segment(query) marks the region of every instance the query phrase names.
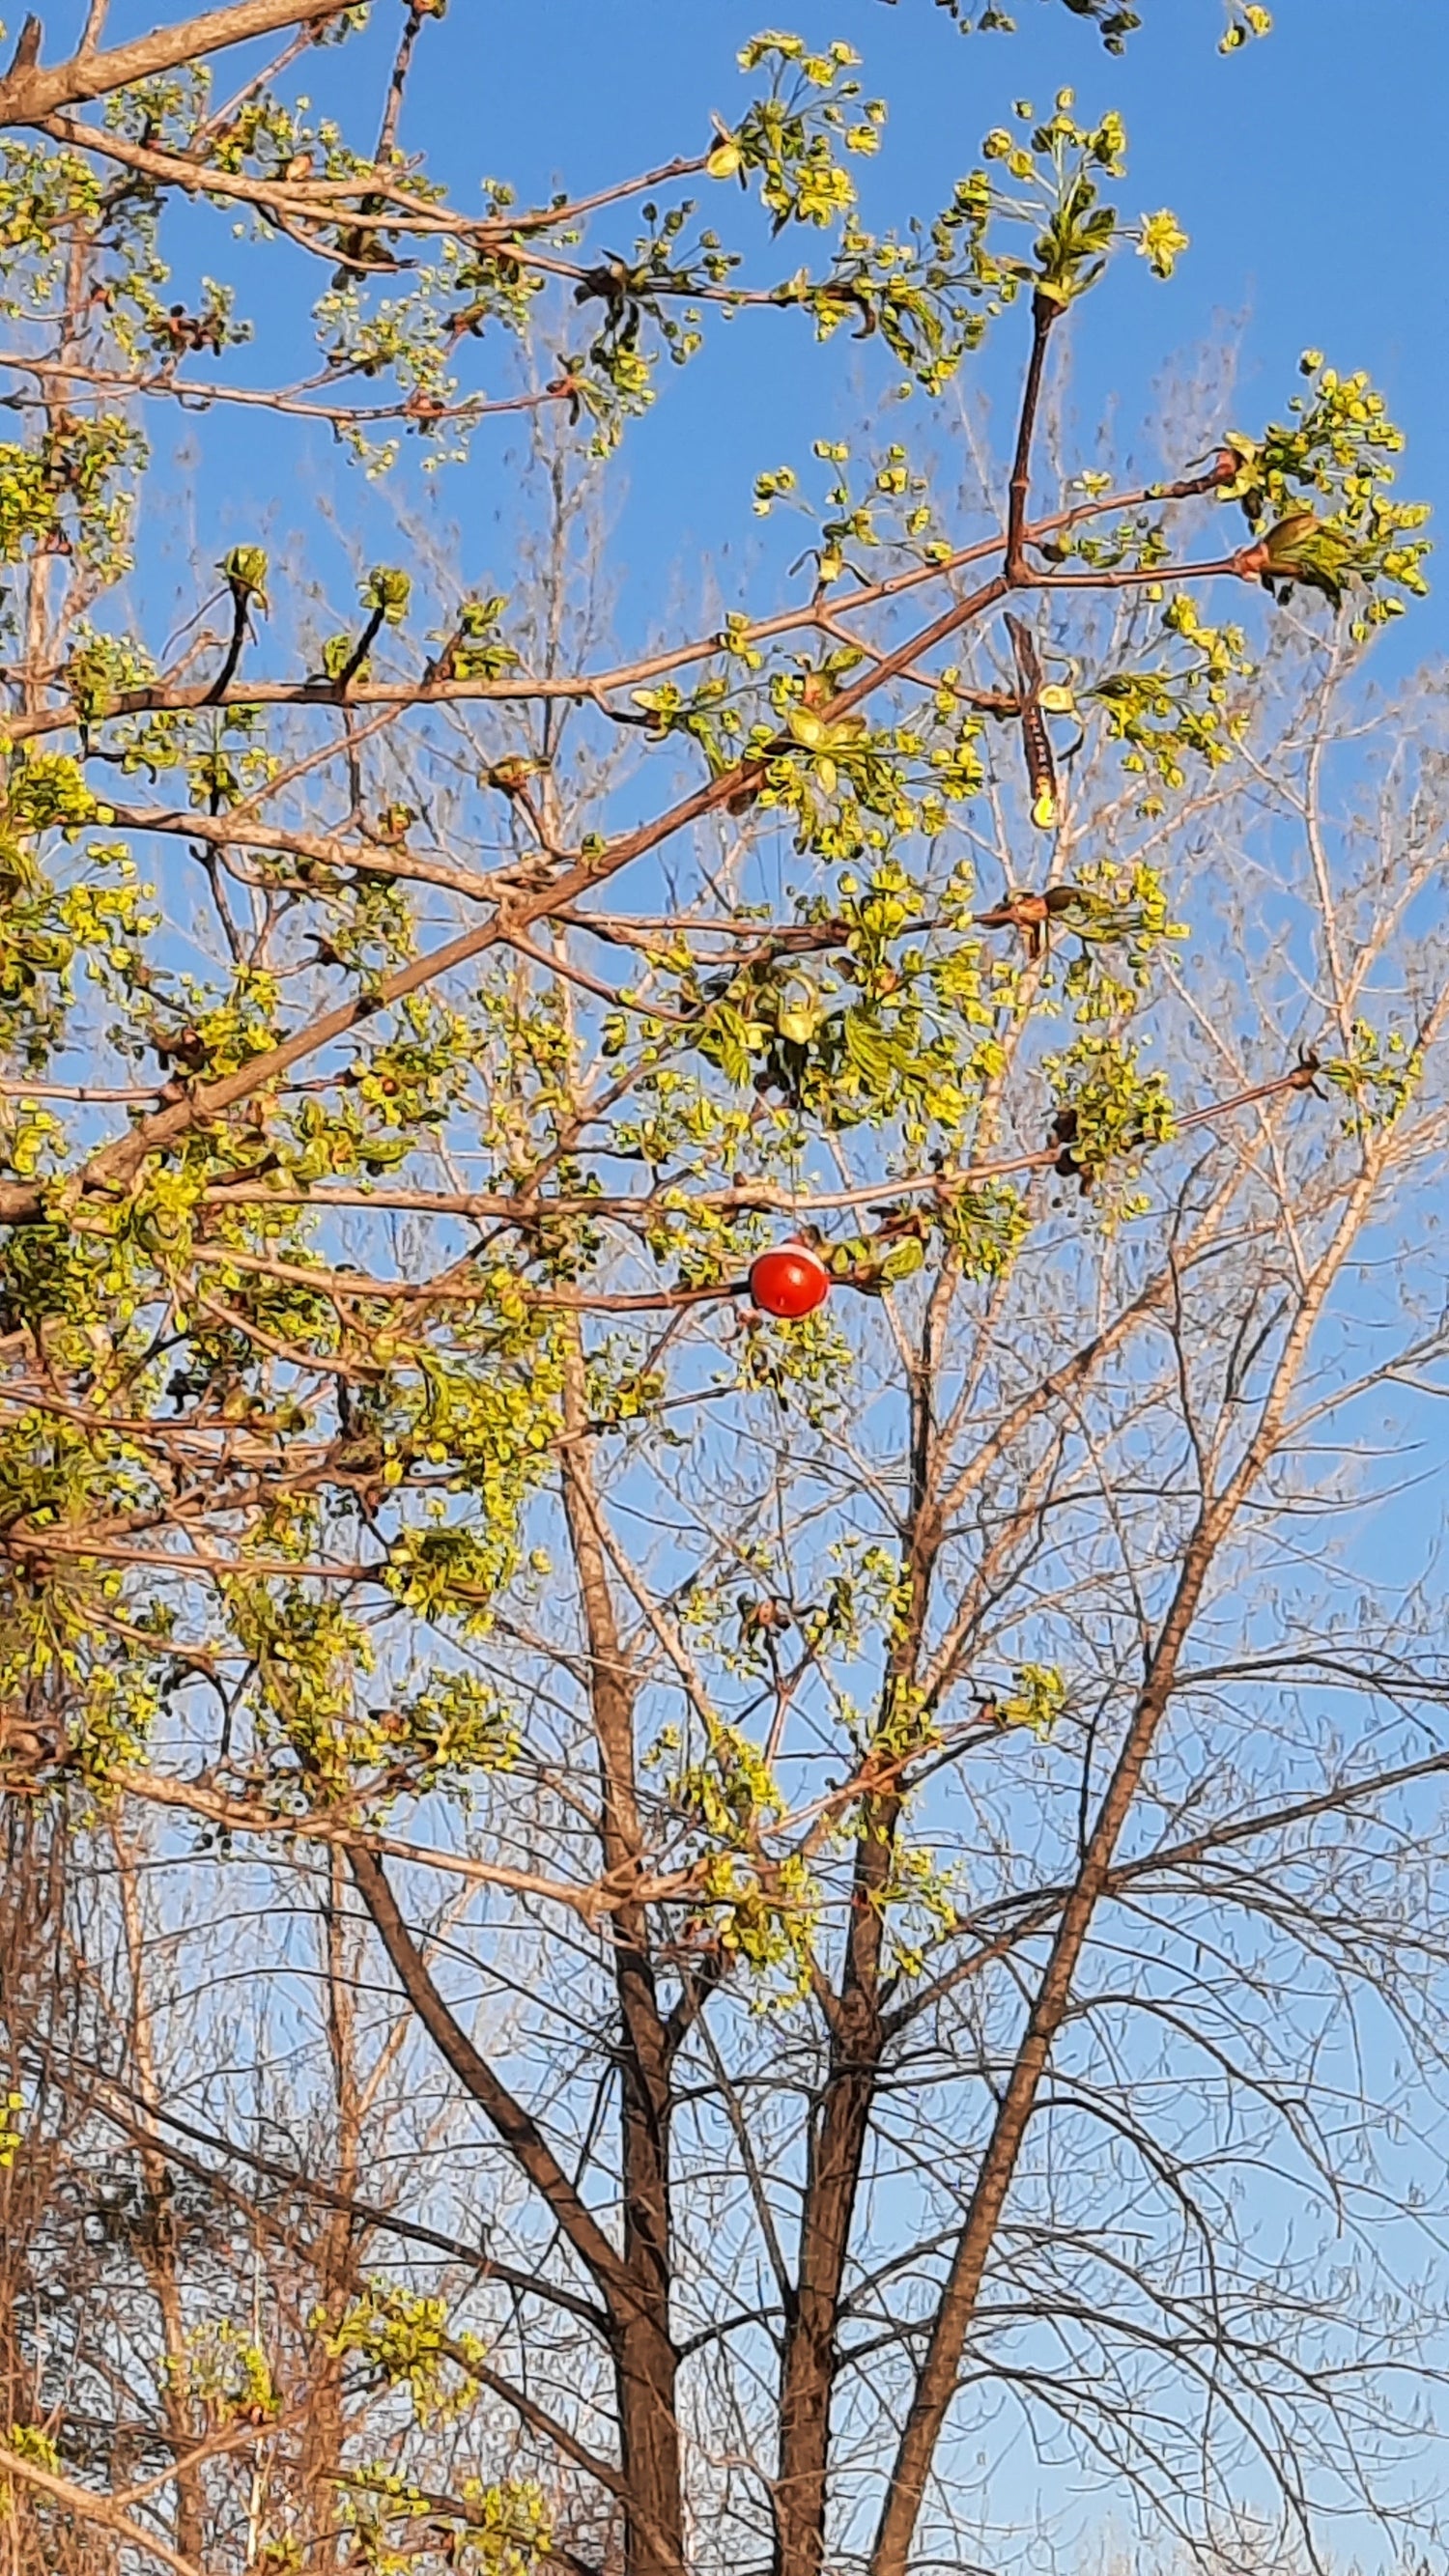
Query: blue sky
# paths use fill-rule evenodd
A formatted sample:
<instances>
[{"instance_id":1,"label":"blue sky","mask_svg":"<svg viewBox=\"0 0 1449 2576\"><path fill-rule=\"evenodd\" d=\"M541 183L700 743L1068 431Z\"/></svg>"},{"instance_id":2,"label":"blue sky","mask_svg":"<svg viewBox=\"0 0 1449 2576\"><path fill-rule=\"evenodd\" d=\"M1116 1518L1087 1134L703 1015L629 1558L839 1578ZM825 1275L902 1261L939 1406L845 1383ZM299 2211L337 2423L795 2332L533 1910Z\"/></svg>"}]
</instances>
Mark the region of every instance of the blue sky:
<instances>
[{"instance_id":1,"label":"blue sky","mask_svg":"<svg viewBox=\"0 0 1449 2576\"><path fill-rule=\"evenodd\" d=\"M1128 259L1075 323L1076 400L1085 446L1114 395L1130 439L1174 353L1241 333L1239 425L1282 414L1305 345L1374 374L1410 439L1402 488L1445 507L1449 490L1442 244L1449 235L1449 166L1429 126L1433 106L1449 103L1449 0L1277 0L1275 37L1229 61L1218 58L1219 0L1142 0L1149 23L1119 63L1053 0L1019 0L1020 37L961 39L930 0L567 0L458 0L422 48L405 142L420 146L471 206L480 173L512 178L525 198L543 198L560 179L584 190L704 142L712 108L728 118L748 93L733 64L736 47L771 16L817 40L844 35L864 53L866 84L891 102L885 150L862 174L868 218L882 227L938 206L1017 96L1044 105L1069 82L1086 117L1120 105L1133 138L1130 177L1119 195L1130 214L1170 204L1192 237L1192 253L1168 289ZM799 317L769 315L713 332L704 355L680 378L665 370L658 410L630 431L619 467L623 626L637 633L691 614L690 578L706 555L747 562L760 540L749 494L758 469L806 458L812 437L847 432L888 374L846 337L820 353ZM202 456L192 497L184 472L162 469L174 501L192 501L202 563L278 515L278 537L326 493L346 523L371 520L375 506L324 437L304 447L293 429L218 413L187 427ZM463 581L507 586L511 431L485 428L469 465L443 483L437 506L457 523ZM257 374L280 341L295 354L304 305L322 279L281 251L245 263L253 309L279 326L260 340ZM397 24L396 0L378 0L376 32L336 61L337 82L359 103L358 137L371 137L381 38ZM1443 589L1381 648L1397 668L1449 645ZM1011 404L1023 340L1018 314L1000 329L979 377L996 405ZM113 33L152 23L158 0L115 0ZM480 381L505 387L488 342L476 358ZM195 604L182 543L169 569ZM929 411L919 400L899 416L922 434ZM47 54L59 52L66 18L56 9ZM153 420L163 457L175 431ZM770 534L772 561L794 550ZM933 444L949 443L950 407ZM399 480L414 489L411 451Z\"/></svg>"},{"instance_id":2,"label":"blue sky","mask_svg":"<svg viewBox=\"0 0 1449 2576\"><path fill-rule=\"evenodd\" d=\"M842 34L865 55L865 82L891 105L884 152L863 174L868 216L882 225L934 207L1017 95L1042 105L1067 81L1087 114L1118 104L1129 121L1132 166L1121 199L1132 212L1171 204L1192 237L1192 251L1171 288L1159 289L1133 261L1083 313L1075 356L1084 413L1117 385L1126 426L1142 418L1164 359L1226 328L1244 328L1242 426L1282 409L1304 346L1320 345L1338 366L1371 370L1411 440L1402 487L1441 506L1449 499L1449 370L1441 245L1449 234L1449 157L1435 145L1426 103L1449 101L1449 7L1444 0L1279 0L1273 39L1226 60L1218 56L1219 0L1150 0L1125 60L1109 59L1093 30L1044 0L1019 0L1019 35L962 38L930 0L791 0L774 22L818 39ZM744 90L732 54L772 13L734 0L530 0L527 8L493 11L481 0L458 0L419 71L416 132L466 191L480 166L536 193L560 178L588 187L677 148L696 149L711 108L727 115ZM749 479L858 416L859 352L844 338L823 358L789 317L763 316L747 354L739 332L714 332L711 346L629 438L623 549L646 624L666 567L749 532ZM1449 643L1449 612L1439 596L1392 645L1395 659ZM1005 334L983 373L1001 391L1018 355ZM483 440L476 473L486 488L492 460Z\"/></svg>"},{"instance_id":3,"label":"blue sky","mask_svg":"<svg viewBox=\"0 0 1449 2576\"><path fill-rule=\"evenodd\" d=\"M1169 289L1126 260L1075 323L1074 397L1085 442L1115 393L1124 442L1150 417L1163 366L1215 337L1237 342L1240 426L1282 413L1303 347L1321 346L1336 366L1369 368L1410 437L1401 488L1443 506L1449 498L1449 384L1441 246L1449 232L1449 158L1434 140L1433 103L1449 101L1449 0L1277 0L1274 37L1227 60L1217 55L1221 0L1145 0L1146 24L1120 61L1054 0L1018 0L1019 34L962 38L932 0L782 0L776 22L818 40L844 35L865 55L864 82L891 106L884 152L861 170L867 218L881 227L933 210L1017 96L1043 106L1067 82L1088 116L1119 105L1132 135L1126 211L1172 206L1192 237L1192 252ZM512 178L526 198L604 183L706 140L711 109L729 117L749 93L733 62L737 46L771 17L763 0L532 0L511 9L458 0L420 46L405 137L473 205L480 174ZM682 377L667 369L656 413L630 431L617 479L624 627L644 633L683 613L677 575L705 555L750 559L760 536L748 502L757 469L806 457L813 436L848 432L888 375L845 336L820 353L799 317L768 315L722 330ZM195 498L202 556L257 529L269 502L296 512L303 492L332 495L346 519L365 520L368 505L325 437L303 458L290 430L213 413ZM445 478L436 506L460 523L464 579L506 576L510 430L494 425L480 435L471 466ZM286 343L295 355L318 272L275 251L243 259L244 299L258 316L257 380ZM381 0L366 38L313 69L317 105L356 104L355 138L371 139L379 73L397 12ZM1439 592L1384 649L1394 669L1449 644L1449 610ZM997 405L1010 407L1020 355L1020 316L1010 316L974 373ZM109 30L118 37L153 22L151 0L115 0ZM475 380L494 386L507 364L490 343L469 352ZM75 2L52 16L47 56L61 50ZM929 407L919 401L896 416L922 439ZM792 238L781 272L815 245ZM398 481L414 485L416 449L408 451Z\"/></svg>"}]
</instances>

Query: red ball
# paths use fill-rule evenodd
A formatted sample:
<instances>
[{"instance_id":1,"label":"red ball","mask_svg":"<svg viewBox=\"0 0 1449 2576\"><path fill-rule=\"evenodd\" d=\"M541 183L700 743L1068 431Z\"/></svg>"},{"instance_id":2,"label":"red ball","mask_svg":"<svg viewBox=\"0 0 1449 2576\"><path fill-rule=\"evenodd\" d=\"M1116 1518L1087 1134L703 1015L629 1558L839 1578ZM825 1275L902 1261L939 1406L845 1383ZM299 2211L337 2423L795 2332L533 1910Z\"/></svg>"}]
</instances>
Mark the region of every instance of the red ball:
<instances>
[{"instance_id":1,"label":"red ball","mask_svg":"<svg viewBox=\"0 0 1449 2576\"><path fill-rule=\"evenodd\" d=\"M819 1308L829 1294L830 1278L825 1264L811 1247L802 1243L788 1243L759 1255L749 1273L749 1290L758 1309L781 1319L799 1319Z\"/></svg>"}]
</instances>

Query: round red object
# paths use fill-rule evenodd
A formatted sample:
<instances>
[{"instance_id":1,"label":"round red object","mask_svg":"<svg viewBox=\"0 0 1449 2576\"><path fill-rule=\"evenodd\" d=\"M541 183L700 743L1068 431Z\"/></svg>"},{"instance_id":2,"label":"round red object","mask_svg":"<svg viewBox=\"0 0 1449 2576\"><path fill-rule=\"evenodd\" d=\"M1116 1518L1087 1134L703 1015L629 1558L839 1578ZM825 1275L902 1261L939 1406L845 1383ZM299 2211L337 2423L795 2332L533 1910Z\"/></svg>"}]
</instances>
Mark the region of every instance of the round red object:
<instances>
[{"instance_id":1,"label":"round red object","mask_svg":"<svg viewBox=\"0 0 1449 2576\"><path fill-rule=\"evenodd\" d=\"M802 1243L789 1243L759 1255L749 1273L749 1289L756 1306L768 1314L783 1319L799 1319L819 1308L829 1294L830 1278L824 1263L811 1247Z\"/></svg>"}]
</instances>

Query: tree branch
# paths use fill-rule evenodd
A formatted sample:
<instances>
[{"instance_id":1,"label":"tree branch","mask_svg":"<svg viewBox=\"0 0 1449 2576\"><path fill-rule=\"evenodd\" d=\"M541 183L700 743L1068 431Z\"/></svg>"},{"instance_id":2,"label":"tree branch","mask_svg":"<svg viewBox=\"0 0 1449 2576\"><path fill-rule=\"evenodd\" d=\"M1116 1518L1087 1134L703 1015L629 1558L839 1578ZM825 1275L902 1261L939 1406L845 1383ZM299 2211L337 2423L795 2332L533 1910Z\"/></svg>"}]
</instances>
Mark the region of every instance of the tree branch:
<instances>
[{"instance_id":1,"label":"tree branch","mask_svg":"<svg viewBox=\"0 0 1449 2576\"><path fill-rule=\"evenodd\" d=\"M417 1944L405 1924L382 1866L371 1853L353 1848L347 1856L353 1877L404 1992L437 2048L484 2113L517 2166L545 2202L558 2227L599 2286L615 2326L634 2309L633 2289L624 2262L582 2200L533 2120L509 2092L458 2023L431 1978Z\"/></svg>"},{"instance_id":2,"label":"tree branch","mask_svg":"<svg viewBox=\"0 0 1449 2576\"><path fill-rule=\"evenodd\" d=\"M197 2561L174 2550L165 2541L132 2520L107 2499L22 2457L8 2446L0 2445L0 2476L17 2479L60 2504L86 2522L112 2533L118 2540L172 2571L172 2576L206 2576Z\"/></svg>"},{"instance_id":3,"label":"tree branch","mask_svg":"<svg viewBox=\"0 0 1449 2576\"><path fill-rule=\"evenodd\" d=\"M1033 335L1022 400L1015 454L1008 487L1008 520L1005 555L1005 575L1012 585L1027 583L1035 577L1025 555L1026 514L1030 483L1031 456L1042 386L1046 350L1050 332L1065 308L1039 291L1034 295L1032 310Z\"/></svg>"},{"instance_id":4,"label":"tree branch","mask_svg":"<svg viewBox=\"0 0 1449 2576\"><path fill-rule=\"evenodd\" d=\"M51 69L19 63L0 81L0 125L28 124L78 101L93 99L230 46L293 25L311 24L337 15L346 0L233 0L233 5L212 10L99 53L86 49Z\"/></svg>"},{"instance_id":5,"label":"tree branch","mask_svg":"<svg viewBox=\"0 0 1449 2576\"><path fill-rule=\"evenodd\" d=\"M1318 1314L1360 1225L1378 1177L1377 1159L1369 1154L1326 1251L1305 1286L1257 1430L1225 1489L1205 1500L1181 1560L1178 1578L1114 1769L1086 1842L983 2154L903 2428L870 2562L870 2576L906 2576L914 2533L939 2440L956 2390L963 2349L1051 2051L1069 2008L1094 1916L1109 1883L1112 1862L1177 1681L1179 1665L1216 1555L1278 1442L1286 1403Z\"/></svg>"},{"instance_id":6,"label":"tree branch","mask_svg":"<svg viewBox=\"0 0 1449 2576\"><path fill-rule=\"evenodd\" d=\"M606 2336L609 2322L605 2313L591 2302L534 2272L527 2272L457 2238L325 2184L267 2155L190 2122L159 2102L150 2101L112 2075L102 2078L99 2093L92 2068L70 2076L53 2046L40 2049L44 2065L75 2102L82 2102L138 2145L148 2137L147 2129L103 2094L122 2091L142 2104L148 2120L238 2163L299 2198L348 2217L361 2228L379 2231L422 2246L472 2267L480 2280L497 2279L503 2286L556 2307ZM211 2165L168 2143L167 2158L214 2188L219 2179ZM239 2194L243 2206L254 2206Z\"/></svg>"}]
</instances>

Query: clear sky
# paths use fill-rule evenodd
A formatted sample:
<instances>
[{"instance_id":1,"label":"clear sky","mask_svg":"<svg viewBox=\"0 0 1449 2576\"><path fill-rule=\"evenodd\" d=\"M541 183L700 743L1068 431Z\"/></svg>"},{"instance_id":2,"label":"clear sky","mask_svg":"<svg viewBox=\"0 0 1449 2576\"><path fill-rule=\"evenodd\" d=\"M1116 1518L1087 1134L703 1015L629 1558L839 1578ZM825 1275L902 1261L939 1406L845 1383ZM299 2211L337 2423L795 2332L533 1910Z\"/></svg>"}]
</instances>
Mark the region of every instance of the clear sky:
<instances>
[{"instance_id":1,"label":"clear sky","mask_svg":"<svg viewBox=\"0 0 1449 2576\"><path fill-rule=\"evenodd\" d=\"M711 108L726 114L744 89L731 59L742 38L772 21L817 39L844 35L865 55L865 82L891 105L884 152L864 173L868 217L882 224L934 208L1016 96L1043 106L1062 82L1074 83L1084 112L1120 105L1131 131L1131 169L1121 197L1131 212L1171 204L1192 237L1192 251L1171 288L1157 290L1135 262L1088 308L1077 364L1084 409L1118 386L1125 425L1142 418L1163 358L1223 328L1244 330L1242 426L1282 409L1305 345L1375 374L1412 443L1400 480L1412 495L1449 503L1449 374L1444 246L1449 236L1449 0L1276 0L1274 37L1227 60L1216 54L1220 0L1139 0L1147 23L1120 61L1054 0L1017 0L1018 35L961 37L932 0L778 0L778 11L733 0L541 0L510 8L459 0L420 70L417 130L465 188L481 165L535 193L561 177L588 187L678 148L697 149ZM737 336L723 331L630 439L624 553L647 594L666 566L749 529L748 478L856 416L862 357L844 337L823 361L791 317L762 317L754 347L768 362L745 370ZM1449 645L1449 606L1437 597L1393 646L1394 657Z\"/></svg>"},{"instance_id":2,"label":"clear sky","mask_svg":"<svg viewBox=\"0 0 1449 2576\"><path fill-rule=\"evenodd\" d=\"M1304 346L1319 345L1340 368L1368 367L1411 438L1401 488L1443 506L1449 499L1449 382L1444 245L1449 236L1449 0L1275 0L1275 35L1227 60L1217 54L1222 0L1138 0L1147 22L1120 61L1054 0L1016 0L1019 34L965 38L926 0L566 0L457 0L420 48L405 135L472 205L481 173L513 179L527 198L600 184L706 142L711 109L730 116L748 93L733 60L743 38L772 21L818 40L843 35L863 52L867 88L888 98L891 118L879 162L859 166L869 220L881 227L932 211L1018 96L1042 107L1069 82L1085 115L1118 104L1130 125L1131 171L1119 197L1131 214L1170 204L1192 237L1191 254L1168 289L1128 259L1086 308L1073 350L1081 432L1090 439L1114 391L1125 439L1150 412L1163 364L1215 334L1241 339L1238 414L1245 429L1282 410ZM728 543L733 562L758 541L749 488L759 467L805 458L811 437L847 432L893 372L845 336L821 354L799 316L768 315L722 330L682 377L666 367L658 411L630 432L619 478L625 624L649 629L679 608L678 575ZM302 486L330 493L356 523L368 505L324 439L304 462L289 432L212 414L195 522L203 559L257 527L270 501L295 511ZM461 522L464 579L507 578L508 430L482 433L471 467L448 478L438 506ZM302 326L318 279L305 263L259 257L258 371L278 354L269 321ZM397 22L396 0L378 0L371 32L329 66L357 94L361 137L371 135L378 63ZM1393 666L1449 645L1449 597L1442 587L1387 645ZM1011 316L975 373L998 401L1010 401L1020 357L1020 316ZM112 0L113 36L153 23L156 0ZM48 12L47 57L62 50L80 1ZM815 247L791 235L785 266ZM927 405L901 412L921 436Z\"/></svg>"},{"instance_id":3,"label":"clear sky","mask_svg":"<svg viewBox=\"0 0 1449 2576\"><path fill-rule=\"evenodd\" d=\"M1127 258L1076 323L1076 397L1084 448L1113 400L1130 441L1174 352L1238 340L1236 424L1251 431L1285 408L1305 346L1374 375L1409 438L1401 489L1449 511L1449 365L1445 283L1449 217L1449 0L1275 0L1276 34L1232 59L1219 58L1220 0L1137 0L1149 22L1119 62L1054 0L1018 0L1019 36L966 39L926 0L456 0L422 46L404 134L474 207L480 173L512 179L525 200L595 187L706 143L711 109L728 119L748 93L734 66L737 45L771 19L819 41L843 35L865 55L865 83L891 104L880 161L860 167L867 219L882 228L934 210L1018 97L1045 108L1060 85L1074 85L1084 118L1119 105L1131 132L1130 178L1116 193L1129 214L1171 205L1191 237L1192 251L1169 288ZM703 556L746 562L760 539L749 496L760 468L805 460L812 437L846 432L896 371L844 335L820 353L801 316L766 314L712 330L705 353L679 377L664 368L658 410L629 431L620 467L619 539L626 629L700 621L688 589ZM284 536L325 493L345 525L369 526L377 507L326 439L219 411L197 426L201 465L167 470L172 499L185 501L203 564L242 538ZM484 427L469 465L445 481L437 506L459 524L459 573L465 583L508 587L509 429ZM1434 594L1379 649L1391 669L1449 649L1449 564L1440 557ZM248 265L295 355L316 274L274 252ZM338 58L339 79L367 104L360 135L371 140L377 57L399 23L397 0L376 0L374 33ZM1011 402L1024 339L1019 312L1003 324L979 376L994 402ZM180 12L181 0L113 0L113 36ZM47 10L49 59L78 24L78 0ZM195 606L184 511L173 572ZM507 391L506 367L484 342L480 376ZM924 435L929 408L918 398L899 417ZM407 450L398 481L415 492L416 449ZM782 267L815 247L790 240ZM950 406L931 443L950 441Z\"/></svg>"}]
</instances>

